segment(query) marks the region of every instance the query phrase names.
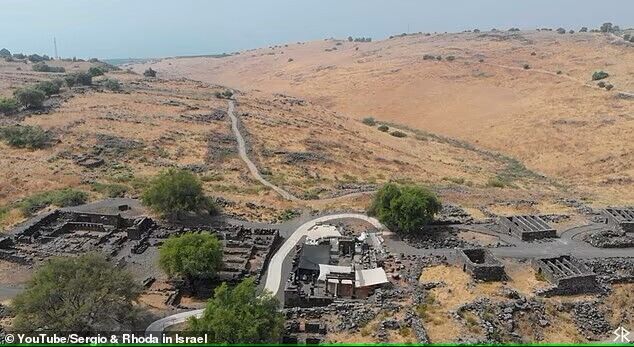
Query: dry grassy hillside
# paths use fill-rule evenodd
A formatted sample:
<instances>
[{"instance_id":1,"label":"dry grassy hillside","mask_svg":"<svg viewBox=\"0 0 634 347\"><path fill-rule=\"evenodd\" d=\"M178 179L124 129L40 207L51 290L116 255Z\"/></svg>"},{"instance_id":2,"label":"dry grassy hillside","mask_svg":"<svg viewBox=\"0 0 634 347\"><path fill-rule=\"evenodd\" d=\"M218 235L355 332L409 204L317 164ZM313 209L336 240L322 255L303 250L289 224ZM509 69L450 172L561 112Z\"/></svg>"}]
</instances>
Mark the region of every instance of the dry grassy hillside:
<instances>
[{"instance_id":1,"label":"dry grassy hillside","mask_svg":"<svg viewBox=\"0 0 634 347\"><path fill-rule=\"evenodd\" d=\"M329 40L285 45L248 51L227 58L191 58L167 59L151 64L162 77L186 77L243 89L286 94L307 99L317 104L358 119L371 115L380 120L393 122L453 137L518 158L531 169L554 178L571 189L571 194L588 194L596 204L620 204L634 202L634 143L634 98L619 95L619 91L634 93L634 46L625 44L615 44L612 36L594 33L561 34L531 31L515 33L470 33L408 36L368 43ZM615 86L611 91L594 87L591 76L595 70L605 70L611 75L607 80ZM425 53L444 57L441 61L424 59ZM140 72L150 64L133 66ZM456 60L448 61L447 56L453 56Z\"/></svg>"},{"instance_id":2,"label":"dry grassy hillside","mask_svg":"<svg viewBox=\"0 0 634 347\"><path fill-rule=\"evenodd\" d=\"M566 208L556 203L564 194L548 179L535 174L510 158L444 137L404 128L400 130L406 137L395 137L393 126L386 132L307 101L278 94L274 95L255 91L236 93L236 114L241 122L241 130L248 143L249 155L266 178L304 200L300 205L283 200L274 192L253 179L237 152L227 113L227 100L217 98L214 93L225 88L185 79L154 79L123 71L115 71L94 79L93 87L63 88L43 112L23 111L14 115L0 117L0 126L23 125L38 126L50 132L54 139L50 147L35 150L11 147L0 141L0 227L6 227L25 219L17 203L40 193L71 187L89 192L91 200L112 196L137 197L153 174L169 167L189 168L200 176L208 193L221 199L224 211L231 215L254 220L277 220L288 215L288 211L302 206L313 209L366 208L370 197L366 195L337 199L340 195L373 189L390 180L424 183L434 187L446 201L463 204L479 217L498 208L513 209L513 201L528 199L544 202L531 207L535 211L556 212ZM0 63L0 80L5 83L0 93L9 96L14 88L59 76L18 71ZM119 80L124 88L119 92L106 90L102 83L105 78ZM494 187L491 182L503 178L507 184L505 188Z\"/></svg>"}]
</instances>

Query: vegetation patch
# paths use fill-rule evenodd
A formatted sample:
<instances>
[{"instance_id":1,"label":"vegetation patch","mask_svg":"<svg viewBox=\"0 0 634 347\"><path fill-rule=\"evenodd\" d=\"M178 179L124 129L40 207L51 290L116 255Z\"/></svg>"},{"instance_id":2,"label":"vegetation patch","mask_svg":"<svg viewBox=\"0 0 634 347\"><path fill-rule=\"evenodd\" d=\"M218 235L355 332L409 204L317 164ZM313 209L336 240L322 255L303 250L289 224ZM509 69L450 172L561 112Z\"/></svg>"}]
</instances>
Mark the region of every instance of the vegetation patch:
<instances>
[{"instance_id":1,"label":"vegetation patch","mask_svg":"<svg viewBox=\"0 0 634 347\"><path fill-rule=\"evenodd\" d=\"M52 139L51 134L38 126L29 126L15 125L13 126L8 126L0 129L0 139L4 140L11 147L19 148L40 149L49 146Z\"/></svg>"},{"instance_id":2,"label":"vegetation patch","mask_svg":"<svg viewBox=\"0 0 634 347\"><path fill-rule=\"evenodd\" d=\"M77 206L86 203L88 199L88 194L80 190L69 188L55 190L38 193L27 198L18 203L17 206L25 216L29 216L51 205L62 207Z\"/></svg>"}]
</instances>

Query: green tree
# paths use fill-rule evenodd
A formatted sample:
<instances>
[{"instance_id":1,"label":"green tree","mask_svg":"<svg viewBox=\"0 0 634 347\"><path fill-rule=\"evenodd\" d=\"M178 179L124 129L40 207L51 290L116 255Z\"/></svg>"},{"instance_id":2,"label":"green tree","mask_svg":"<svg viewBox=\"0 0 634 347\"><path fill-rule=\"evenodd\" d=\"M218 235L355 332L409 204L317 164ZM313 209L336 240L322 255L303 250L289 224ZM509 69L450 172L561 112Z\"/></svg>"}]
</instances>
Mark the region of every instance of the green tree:
<instances>
[{"instance_id":1,"label":"green tree","mask_svg":"<svg viewBox=\"0 0 634 347\"><path fill-rule=\"evenodd\" d=\"M170 277L175 275L183 277L186 281L190 282L195 279L201 279L212 278L222 265L222 245L215 235L204 233L187 233L179 236L172 237L165 241L159 251L159 265Z\"/></svg>"},{"instance_id":2,"label":"green tree","mask_svg":"<svg viewBox=\"0 0 634 347\"><path fill-rule=\"evenodd\" d=\"M104 71L100 68L94 66L89 68L88 73L90 75L93 77L104 75Z\"/></svg>"},{"instance_id":3,"label":"green tree","mask_svg":"<svg viewBox=\"0 0 634 347\"><path fill-rule=\"evenodd\" d=\"M376 217L384 224L388 227L397 231L406 233L418 231L423 226L433 220L434 215L440 212L442 205L436 196L425 187L414 185L399 185L392 183L387 183L377 193L372 204L369 209L368 213Z\"/></svg>"},{"instance_id":4,"label":"green tree","mask_svg":"<svg viewBox=\"0 0 634 347\"><path fill-rule=\"evenodd\" d=\"M15 99L11 98L4 98L0 97L0 113L9 114L10 114L18 110L19 106L17 101Z\"/></svg>"},{"instance_id":5,"label":"green tree","mask_svg":"<svg viewBox=\"0 0 634 347\"><path fill-rule=\"evenodd\" d=\"M105 88L112 91L121 91L122 88L121 85L119 81L115 79L106 79L104 82L104 88Z\"/></svg>"},{"instance_id":6,"label":"green tree","mask_svg":"<svg viewBox=\"0 0 634 347\"><path fill-rule=\"evenodd\" d=\"M270 293L258 294L253 279L249 278L245 280L232 289L224 283L215 290L214 297L208 303L201 318L191 318L188 323L188 332L195 335L207 333L212 343L225 344L232 344L279 343L284 326L284 317L278 310L279 303Z\"/></svg>"},{"instance_id":7,"label":"green tree","mask_svg":"<svg viewBox=\"0 0 634 347\"><path fill-rule=\"evenodd\" d=\"M178 220L182 212L196 212L205 210L211 213L215 211L215 207L211 200L203 194L202 184L198 178L189 171L177 169L169 169L160 173L151 181L149 185L143 193L142 198L143 203L159 214L168 217L175 216Z\"/></svg>"},{"instance_id":8,"label":"green tree","mask_svg":"<svg viewBox=\"0 0 634 347\"><path fill-rule=\"evenodd\" d=\"M54 258L39 268L23 292L14 299L13 308L15 315L14 328L19 331L36 331L51 332L70 331L88 334L107 331L131 330L136 314L136 310L133 304L140 294L140 288L129 273L117 268L100 255L89 254L78 257Z\"/></svg>"},{"instance_id":9,"label":"green tree","mask_svg":"<svg viewBox=\"0 0 634 347\"><path fill-rule=\"evenodd\" d=\"M36 89L41 91L47 96L48 96L59 93L60 89L60 85L52 81L42 81L35 85Z\"/></svg>"},{"instance_id":10,"label":"green tree","mask_svg":"<svg viewBox=\"0 0 634 347\"><path fill-rule=\"evenodd\" d=\"M21 104L27 108L40 108L43 106L43 102L47 96L43 92L39 90L34 88L29 87L27 88L21 88L14 91L14 96L17 101Z\"/></svg>"}]
</instances>

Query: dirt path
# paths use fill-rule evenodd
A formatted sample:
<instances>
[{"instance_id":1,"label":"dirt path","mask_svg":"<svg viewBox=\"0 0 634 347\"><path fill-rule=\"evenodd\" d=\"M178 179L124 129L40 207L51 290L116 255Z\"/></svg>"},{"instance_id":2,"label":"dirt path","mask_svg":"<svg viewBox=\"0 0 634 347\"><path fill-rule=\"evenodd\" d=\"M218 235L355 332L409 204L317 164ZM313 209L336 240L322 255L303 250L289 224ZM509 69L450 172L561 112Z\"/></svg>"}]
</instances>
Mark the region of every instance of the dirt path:
<instances>
[{"instance_id":1,"label":"dirt path","mask_svg":"<svg viewBox=\"0 0 634 347\"><path fill-rule=\"evenodd\" d=\"M280 187L275 185L263 178L255 164L250 159L247 154L245 140L239 130L238 119L234 114L235 104L235 100L229 100L228 105L228 114L231 120L232 130L237 141L237 145L240 158L245 162L252 176L261 183L277 192L282 197L287 200L298 202L310 202L321 203L319 204L334 202L341 199L361 196L374 193L375 191L356 192L330 198L311 200L304 200L297 197Z\"/></svg>"}]
</instances>

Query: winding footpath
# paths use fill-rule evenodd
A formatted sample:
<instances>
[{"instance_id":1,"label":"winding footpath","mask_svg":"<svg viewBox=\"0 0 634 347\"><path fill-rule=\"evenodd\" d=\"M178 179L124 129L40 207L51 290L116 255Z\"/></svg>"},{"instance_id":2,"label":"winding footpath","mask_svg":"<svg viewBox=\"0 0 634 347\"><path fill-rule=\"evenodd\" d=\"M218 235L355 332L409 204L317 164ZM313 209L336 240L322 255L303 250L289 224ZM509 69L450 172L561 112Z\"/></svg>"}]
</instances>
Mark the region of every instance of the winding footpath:
<instances>
[{"instance_id":1,"label":"winding footpath","mask_svg":"<svg viewBox=\"0 0 634 347\"><path fill-rule=\"evenodd\" d=\"M239 119L234 115L235 104L235 100L229 100L228 105L228 114L231 120L231 127L235 137L236 137L239 156L246 164L252 176L258 181L264 185L272 189L285 199L294 202L308 201L322 203L334 202L341 199L361 196L375 193L375 190L370 191L356 192L330 198L310 200L304 200L297 197L280 187L275 185L263 178L256 165L250 159L247 154L246 147L246 143L242 135L239 130Z\"/></svg>"}]
</instances>

